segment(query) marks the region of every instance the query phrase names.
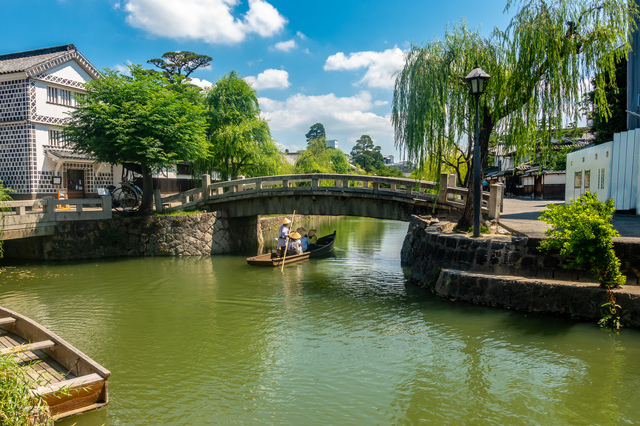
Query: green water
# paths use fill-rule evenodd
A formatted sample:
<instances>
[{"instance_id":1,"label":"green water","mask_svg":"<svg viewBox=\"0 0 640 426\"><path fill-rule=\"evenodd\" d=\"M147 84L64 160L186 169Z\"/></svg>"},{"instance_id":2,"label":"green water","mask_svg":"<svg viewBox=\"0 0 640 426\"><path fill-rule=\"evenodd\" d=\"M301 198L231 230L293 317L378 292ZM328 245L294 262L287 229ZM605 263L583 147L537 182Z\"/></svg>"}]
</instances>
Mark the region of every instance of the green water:
<instances>
[{"instance_id":1,"label":"green water","mask_svg":"<svg viewBox=\"0 0 640 426\"><path fill-rule=\"evenodd\" d=\"M618 335L607 333L590 324L450 302L406 283L398 258L407 223L350 218L322 224L321 236L337 229L336 256L286 267L284 275L278 270L247 266L243 256L217 256L209 258L151 258L14 266L0 271L0 305L32 317L79 348L113 373L109 381L110 401L108 408L58 423L83 425L318 424L631 424L640 422L640 332L625 329Z\"/></svg>"}]
</instances>

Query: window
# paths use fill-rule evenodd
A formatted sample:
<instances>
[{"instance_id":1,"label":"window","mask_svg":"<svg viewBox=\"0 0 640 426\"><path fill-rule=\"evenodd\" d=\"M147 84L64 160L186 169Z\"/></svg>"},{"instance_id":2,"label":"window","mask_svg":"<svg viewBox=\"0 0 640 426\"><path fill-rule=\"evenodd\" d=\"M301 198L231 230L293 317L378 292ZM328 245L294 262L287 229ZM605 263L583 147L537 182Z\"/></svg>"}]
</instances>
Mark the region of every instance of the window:
<instances>
[{"instance_id":1,"label":"window","mask_svg":"<svg viewBox=\"0 0 640 426\"><path fill-rule=\"evenodd\" d=\"M62 131L50 129L49 132L49 145L58 147L62 147L66 146L66 141L63 135Z\"/></svg>"},{"instance_id":2,"label":"window","mask_svg":"<svg viewBox=\"0 0 640 426\"><path fill-rule=\"evenodd\" d=\"M76 96L81 94L67 90L59 88L47 86L47 102L50 103L68 106L77 106Z\"/></svg>"},{"instance_id":3,"label":"window","mask_svg":"<svg viewBox=\"0 0 640 426\"><path fill-rule=\"evenodd\" d=\"M586 189L590 189L590 170L586 170L584 173L584 188Z\"/></svg>"},{"instance_id":4,"label":"window","mask_svg":"<svg viewBox=\"0 0 640 426\"><path fill-rule=\"evenodd\" d=\"M582 171L577 171L579 172L575 172L574 181L574 188L581 188L582 186Z\"/></svg>"},{"instance_id":5,"label":"window","mask_svg":"<svg viewBox=\"0 0 640 426\"><path fill-rule=\"evenodd\" d=\"M602 169L598 169L598 184L597 188L600 189L604 189L605 185L605 170L603 167Z\"/></svg>"}]
</instances>

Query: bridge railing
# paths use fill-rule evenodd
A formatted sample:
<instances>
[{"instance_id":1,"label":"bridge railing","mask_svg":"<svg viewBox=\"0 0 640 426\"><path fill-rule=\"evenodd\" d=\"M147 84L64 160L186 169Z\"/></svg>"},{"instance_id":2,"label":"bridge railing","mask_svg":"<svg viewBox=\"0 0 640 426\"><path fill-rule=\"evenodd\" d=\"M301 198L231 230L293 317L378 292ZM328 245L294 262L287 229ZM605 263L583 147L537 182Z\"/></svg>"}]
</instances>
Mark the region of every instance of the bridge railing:
<instances>
[{"instance_id":1,"label":"bridge railing","mask_svg":"<svg viewBox=\"0 0 640 426\"><path fill-rule=\"evenodd\" d=\"M287 191L291 192L309 190L316 192L334 192L339 191L381 193L391 194L398 197L441 202L458 209L463 209L469 189L455 186L455 175L442 174L440 185L433 182L403 178L334 174L294 174L290 175L269 176L212 183L209 175L202 175L202 187L167 197L162 199L158 189L155 194L156 211L185 209L193 207L203 201L215 201L237 196L249 191L261 192L266 191L272 192ZM500 209L494 207L501 202L501 198L491 197L490 193L482 192L483 208L488 214L488 218L498 218Z\"/></svg>"},{"instance_id":2,"label":"bridge railing","mask_svg":"<svg viewBox=\"0 0 640 426\"><path fill-rule=\"evenodd\" d=\"M2 227L5 231L29 228L40 226L50 226L58 222L65 221L88 220L112 219L111 195L107 195L100 198L90 199L79 199L59 200L49 196L39 200L10 201L2 203L3 210L2 214L4 223Z\"/></svg>"}]
</instances>

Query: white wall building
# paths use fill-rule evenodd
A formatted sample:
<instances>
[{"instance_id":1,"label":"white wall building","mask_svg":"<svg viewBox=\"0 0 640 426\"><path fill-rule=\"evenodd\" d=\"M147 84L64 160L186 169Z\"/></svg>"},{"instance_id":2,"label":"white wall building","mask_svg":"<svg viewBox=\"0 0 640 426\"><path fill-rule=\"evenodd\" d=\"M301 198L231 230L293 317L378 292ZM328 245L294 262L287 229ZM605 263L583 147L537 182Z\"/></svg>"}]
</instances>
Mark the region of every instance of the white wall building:
<instances>
[{"instance_id":1,"label":"white wall building","mask_svg":"<svg viewBox=\"0 0 640 426\"><path fill-rule=\"evenodd\" d=\"M334 148L337 149L338 147L338 141L336 140L327 140L327 144L326 146L330 148Z\"/></svg>"},{"instance_id":2,"label":"white wall building","mask_svg":"<svg viewBox=\"0 0 640 426\"><path fill-rule=\"evenodd\" d=\"M601 201L605 201L613 197L616 210L621 211L636 210L636 214L640 213L640 198L638 194L640 185L640 129L615 134L613 141L594 146L590 146L567 154L567 166L565 202L578 198L587 191L597 194L597 198Z\"/></svg>"},{"instance_id":3,"label":"white wall building","mask_svg":"<svg viewBox=\"0 0 640 426\"><path fill-rule=\"evenodd\" d=\"M83 87L86 82L99 78L102 74L72 45L73 44L10 54L0 55L0 177L5 185L13 190L12 197L16 199L38 198L47 195L55 195L58 189L66 188L69 198L80 198L97 192L97 188L112 184L115 179L112 165L96 163L90 156L75 153L66 147L61 137L61 126L68 118L67 114L75 105L75 96L84 92Z\"/></svg>"}]
</instances>

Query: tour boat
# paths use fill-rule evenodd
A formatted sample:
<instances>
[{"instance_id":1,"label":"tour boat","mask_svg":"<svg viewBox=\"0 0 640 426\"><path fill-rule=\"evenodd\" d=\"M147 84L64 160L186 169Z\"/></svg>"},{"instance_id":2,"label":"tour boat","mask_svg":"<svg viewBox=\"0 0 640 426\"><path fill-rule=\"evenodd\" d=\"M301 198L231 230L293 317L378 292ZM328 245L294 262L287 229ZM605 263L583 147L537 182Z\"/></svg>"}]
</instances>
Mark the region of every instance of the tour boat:
<instances>
[{"instance_id":1,"label":"tour boat","mask_svg":"<svg viewBox=\"0 0 640 426\"><path fill-rule=\"evenodd\" d=\"M48 405L50 415L56 420L103 407L108 403L108 391L107 382L110 372L64 340L31 319L10 310L0 307L0 353L14 355L31 378L32 395L39 398Z\"/></svg>"},{"instance_id":2,"label":"tour boat","mask_svg":"<svg viewBox=\"0 0 640 426\"><path fill-rule=\"evenodd\" d=\"M334 249L334 244L336 236L336 230L332 234L319 238L316 243L310 246L310 250L302 253L303 254L288 255L284 258L278 256L274 253L270 253L247 258L247 262L251 265L256 266L261 266L280 267L283 262L286 264L302 261L311 258L316 258L329 253Z\"/></svg>"}]
</instances>

